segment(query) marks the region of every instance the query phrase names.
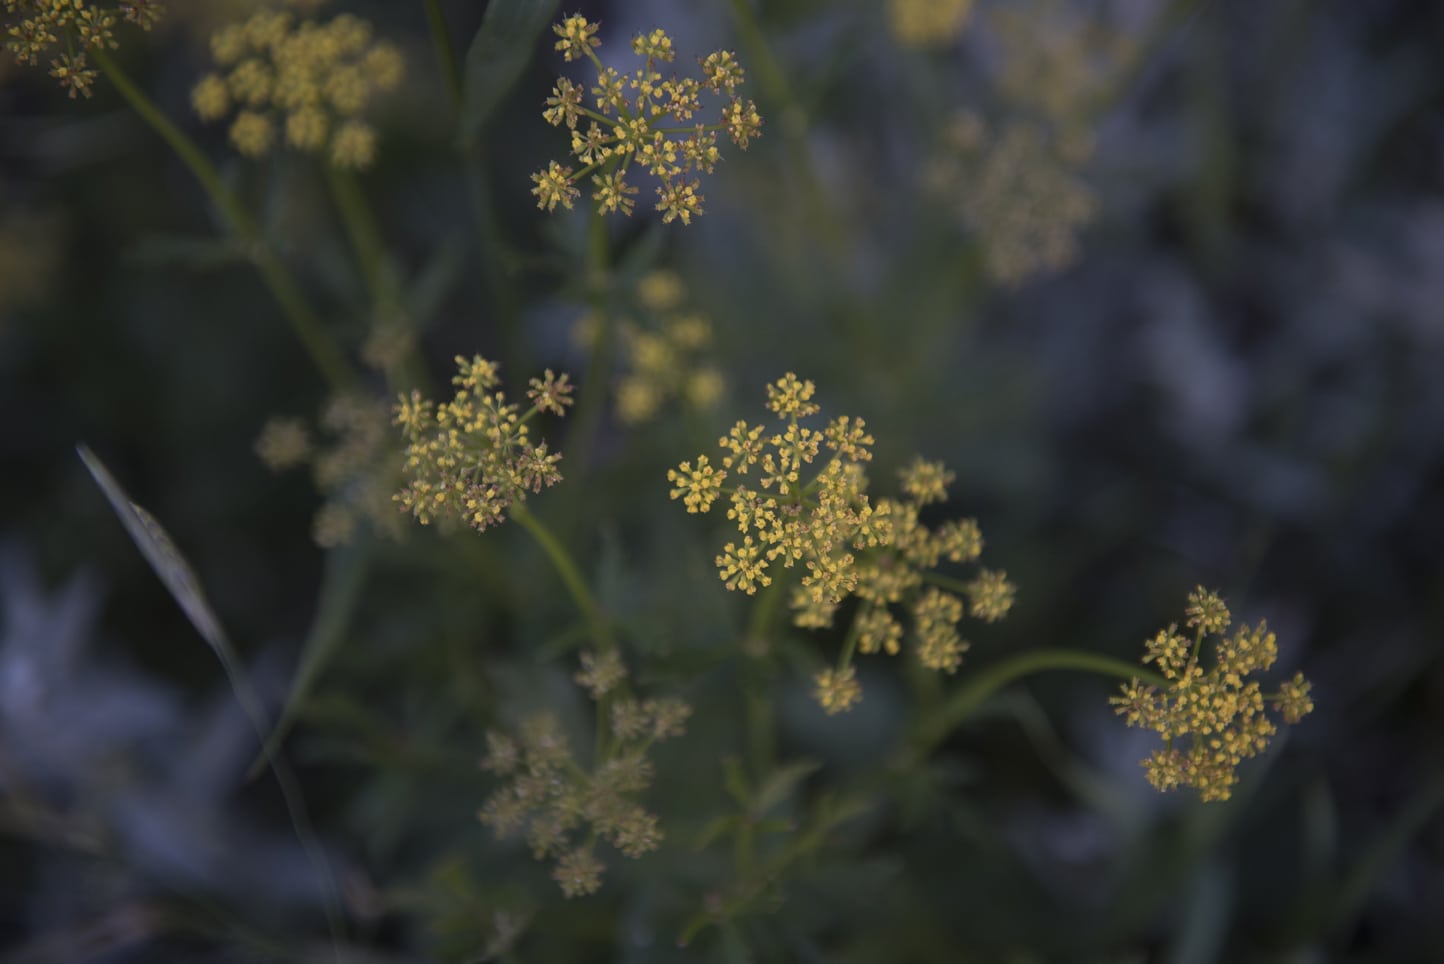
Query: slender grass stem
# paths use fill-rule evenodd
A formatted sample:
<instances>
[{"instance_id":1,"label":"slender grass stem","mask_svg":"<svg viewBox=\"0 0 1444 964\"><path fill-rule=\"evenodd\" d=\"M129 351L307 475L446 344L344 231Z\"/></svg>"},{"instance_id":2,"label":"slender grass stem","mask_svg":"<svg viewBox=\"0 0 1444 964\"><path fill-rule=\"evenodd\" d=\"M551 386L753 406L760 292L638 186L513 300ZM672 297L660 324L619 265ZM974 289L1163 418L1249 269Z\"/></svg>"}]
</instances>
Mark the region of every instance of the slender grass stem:
<instances>
[{"instance_id":1,"label":"slender grass stem","mask_svg":"<svg viewBox=\"0 0 1444 964\"><path fill-rule=\"evenodd\" d=\"M137 87L103 48L95 47L88 51L116 89L137 114L166 142L197 179L232 231L248 244L252 260L313 363L333 389L341 392L355 383L356 375L341 349L313 311L291 273L266 241L256 221L250 216L234 193L227 188L215 167L195 143L170 121L146 95Z\"/></svg>"}]
</instances>

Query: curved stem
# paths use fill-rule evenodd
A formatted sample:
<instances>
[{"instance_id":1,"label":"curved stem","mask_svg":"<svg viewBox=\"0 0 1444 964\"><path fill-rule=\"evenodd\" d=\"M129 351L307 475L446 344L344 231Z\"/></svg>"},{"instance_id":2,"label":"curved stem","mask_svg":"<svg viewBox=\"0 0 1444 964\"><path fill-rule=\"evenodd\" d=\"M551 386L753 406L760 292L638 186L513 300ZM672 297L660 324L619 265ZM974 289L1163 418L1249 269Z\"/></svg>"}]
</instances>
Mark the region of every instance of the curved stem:
<instances>
[{"instance_id":1,"label":"curved stem","mask_svg":"<svg viewBox=\"0 0 1444 964\"><path fill-rule=\"evenodd\" d=\"M348 389L355 381L355 375L344 354L306 301L299 286L279 258L266 242L258 225L222 181L218 171L196 144L174 125L130 79L103 48L95 47L88 52L113 85L132 108L171 148L198 180L233 232L248 244L251 256L263 280L281 307L294 332L315 365L334 390Z\"/></svg>"},{"instance_id":2,"label":"curved stem","mask_svg":"<svg viewBox=\"0 0 1444 964\"><path fill-rule=\"evenodd\" d=\"M611 651L617 647L611 632L611 628L571 556L562 544L549 529L520 503L512 503L509 516L523 526L532 536L548 557L589 626L594 642L602 651Z\"/></svg>"},{"instance_id":3,"label":"curved stem","mask_svg":"<svg viewBox=\"0 0 1444 964\"><path fill-rule=\"evenodd\" d=\"M1094 673L1126 680L1137 679L1163 689L1170 684L1165 678L1134 663L1094 653L1055 649L1044 649L1021 654L993 664L976 673L945 700L931 716L920 724L912 753L914 761L923 757L945 738L950 731L964 721L988 699L1008 684L1026 676L1041 672L1071 670Z\"/></svg>"}]
</instances>

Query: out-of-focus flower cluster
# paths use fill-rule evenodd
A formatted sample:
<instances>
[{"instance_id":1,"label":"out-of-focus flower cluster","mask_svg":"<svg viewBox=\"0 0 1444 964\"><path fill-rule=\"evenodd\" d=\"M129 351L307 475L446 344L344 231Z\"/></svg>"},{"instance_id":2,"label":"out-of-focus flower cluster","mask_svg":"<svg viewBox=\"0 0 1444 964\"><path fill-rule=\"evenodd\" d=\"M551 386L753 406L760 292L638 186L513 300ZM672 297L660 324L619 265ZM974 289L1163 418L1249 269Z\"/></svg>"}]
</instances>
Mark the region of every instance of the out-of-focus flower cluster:
<instances>
[{"instance_id":1,"label":"out-of-focus flower cluster","mask_svg":"<svg viewBox=\"0 0 1444 964\"><path fill-rule=\"evenodd\" d=\"M1254 627L1242 626L1228 636L1231 614L1218 595L1199 587L1189 597L1186 625L1195 630L1191 641L1170 625L1145 643L1144 663L1153 663L1170 684L1164 689L1133 679L1110 701L1130 725L1156 730L1166 744L1142 762L1150 782L1164 792L1184 785L1197 789L1205 802L1227 800L1238 781L1236 769L1241 762L1264 751L1278 728L1265 711L1271 703L1285 723L1294 724L1313 709L1309 682L1298 672L1275 693L1266 695L1250 676L1270 669L1278 656L1276 638L1263 621ZM1208 653L1203 652L1205 639L1213 640ZM1189 737L1186 746L1175 745Z\"/></svg>"},{"instance_id":2,"label":"out-of-focus flower cluster","mask_svg":"<svg viewBox=\"0 0 1444 964\"><path fill-rule=\"evenodd\" d=\"M38 66L48 60L49 72L72 97L90 96L98 72L90 65L86 50L118 47L114 32L119 23L133 23L148 31L163 14L163 5L153 0L114 0L102 3L95 0L3 0L3 18L0 22L7 34L6 46L22 66Z\"/></svg>"},{"instance_id":3,"label":"out-of-focus flower cluster","mask_svg":"<svg viewBox=\"0 0 1444 964\"><path fill-rule=\"evenodd\" d=\"M1001 49L998 80L1003 96L1012 107L1035 114L1066 131L1086 130L1093 125L1091 116L1127 64L1137 55L1137 42L1132 35L1113 29L1097 19L1086 19L1078 5L1054 0L1034 0L999 7L990 19Z\"/></svg>"},{"instance_id":4,"label":"out-of-focus flower cluster","mask_svg":"<svg viewBox=\"0 0 1444 964\"><path fill-rule=\"evenodd\" d=\"M509 781L489 797L477 815L500 838L524 836L537 860L555 860L553 875L567 897L588 895L599 889L604 868L595 843L604 839L624 856L635 859L658 848L664 835L657 818L636 801L651 784L654 770L646 754L652 743L681 735L692 710L685 702L670 698L638 700L619 692L627 676L621 658L614 652L584 654L576 679L607 712L608 733L601 756L588 771L576 758L557 719L549 714L532 717L516 735L488 732L489 751L481 767Z\"/></svg>"},{"instance_id":5,"label":"out-of-focus flower cluster","mask_svg":"<svg viewBox=\"0 0 1444 964\"><path fill-rule=\"evenodd\" d=\"M337 167L360 168L371 165L376 153L376 132L361 116L379 94L394 89L401 81L404 60L395 45L373 39L371 24L347 13L325 22L299 17L287 10L261 10L244 21L222 28L211 37L211 52L220 70L203 77L192 91L192 105L202 119L213 122L234 113L229 133L232 144L245 156L258 157L268 153L282 136L289 147L308 153L323 152Z\"/></svg>"},{"instance_id":6,"label":"out-of-focus flower cluster","mask_svg":"<svg viewBox=\"0 0 1444 964\"><path fill-rule=\"evenodd\" d=\"M712 340L712 327L706 316L684 309L686 290L678 274L659 270L642 277L636 290L641 319L621 318L617 327L621 343L622 373L616 394L617 415L623 422L635 425L650 421L667 407L679 401L692 410L705 411L713 408L725 392L726 382L721 372L704 358ZM580 347L595 348L600 328L600 318L590 313L580 319L573 334Z\"/></svg>"},{"instance_id":7,"label":"out-of-focus flower cluster","mask_svg":"<svg viewBox=\"0 0 1444 964\"><path fill-rule=\"evenodd\" d=\"M540 411L561 415L572 402L569 377L547 370L542 378L530 378L528 396L533 405L524 413L499 390L498 365L479 356L467 359L457 356L458 373L452 380L457 390L452 400L437 404L414 391L400 399L395 411L395 422L402 428L406 442L403 469L407 484L393 497L423 525L437 519L465 524L481 531L504 520L507 508L560 481L560 454L548 452L546 443L532 444L527 422Z\"/></svg>"},{"instance_id":8,"label":"out-of-focus flower cluster","mask_svg":"<svg viewBox=\"0 0 1444 964\"><path fill-rule=\"evenodd\" d=\"M836 416L819 432L800 423L819 412L813 384L790 373L768 387L768 407L786 422L784 430L766 436L764 428L739 421L719 442L723 452L718 466L705 454L668 472L672 499L682 499L690 513L706 512L724 494L728 496L727 518L736 523L743 541L728 542L715 561L726 588L750 593L771 584L773 563L807 569L790 597L796 626L815 629L831 627L838 605L851 594L860 601L839 666L817 677L817 698L830 713L848 709L862 694L850 661L853 652L898 654L904 632L888 607L903 604L910 612L918 658L927 668L954 673L967 646L957 628L965 614L990 622L1003 617L1012 605L1014 588L1003 573L983 570L970 582L959 582L930 572L942 563L971 563L981 554L982 536L974 519L952 520L930 529L919 520L923 506L946 500L952 476L940 463L917 459L901 473L904 499L869 500L866 467L874 440L860 418ZM805 482L802 468L815 464L824 447L832 453ZM755 469L759 477L757 489L740 482ZM735 486L723 487L731 474L740 480Z\"/></svg>"},{"instance_id":9,"label":"out-of-focus flower cluster","mask_svg":"<svg viewBox=\"0 0 1444 964\"><path fill-rule=\"evenodd\" d=\"M635 166L658 179L656 208L666 223L678 218L686 225L704 209L698 174L711 174L722 157L717 140L723 130L743 150L760 134L762 120L754 103L737 97L745 73L729 50L710 53L700 62L700 77L664 77L659 67L676 59L672 40L661 28L635 36L632 51L643 60L643 66L628 74L604 65L596 54L598 25L576 14L555 25L556 48L568 62L585 58L596 68L596 81L590 89L565 77L558 79L543 115L550 124L569 129L572 155L581 167L554 162L532 176L539 207L551 211L559 204L569 210L580 195L579 185L589 174L599 212L632 214L638 189L626 179ZM700 120L703 90L727 98L718 123L704 124Z\"/></svg>"},{"instance_id":10,"label":"out-of-focus flower cluster","mask_svg":"<svg viewBox=\"0 0 1444 964\"><path fill-rule=\"evenodd\" d=\"M1078 233L1092 221L1098 210L1096 195L1076 171L1092 155L1092 140L1082 133L1065 137L1042 124L1017 117L996 131L975 112L960 112L943 129L941 147L923 175L929 191L955 208L960 218L983 247L985 271L995 281L1014 285L1032 276L1060 270L1078 259Z\"/></svg>"},{"instance_id":11,"label":"out-of-focus flower cluster","mask_svg":"<svg viewBox=\"0 0 1444 964\"><path fill-rule=\"evenodd\" d=\"M974 0L887 0L888 25L893 35L903 45L913 47L929 47L945 45L959 36L967 25L974 7Z\"/></svg>"},{"instance_id":12,"label":"out-of-focus flower cluster","mask_svg":"<svg viewBox=\"0 0 1444 964\"><path fill-rule=\"evenodd\" d=\"M987 19L998 48L996 86L1007 119L991 124L976 110L960 110L942 126L938 145L923 167L923 182L929 194L956 211L960 221L981 246L985 274L994 281L1013 286L1037 275L1059 271L1078 260L1080 233L1098 216L1099 200L1081 173L1093 157L1097 116L1136 55L1135 38L1096 19L1083 19L1075 5L1052 0L1032 0L999 8Z\"/></svg>"},{"instance_id":13,"label":"out-of-focus flower cluster","mask_svg":"<svg viewBox=\"0 0 1444 964\"><path fill-rule=\"evenodd\" d=\"M313 537L317 544L327 548L351 542L363 522L390 538L399 539L406 533L402 517L396 511L393 496L402 481L401 454L393 439L389 406L380 400L354 395L340 395L328 402L319 422L324 441L315 439L304 420L297 418L274 418L267 422L255 444L257 453L266 465L277 472L309 463L317 486L325 500L313 521Z\"/></svg>"}]
</instances>

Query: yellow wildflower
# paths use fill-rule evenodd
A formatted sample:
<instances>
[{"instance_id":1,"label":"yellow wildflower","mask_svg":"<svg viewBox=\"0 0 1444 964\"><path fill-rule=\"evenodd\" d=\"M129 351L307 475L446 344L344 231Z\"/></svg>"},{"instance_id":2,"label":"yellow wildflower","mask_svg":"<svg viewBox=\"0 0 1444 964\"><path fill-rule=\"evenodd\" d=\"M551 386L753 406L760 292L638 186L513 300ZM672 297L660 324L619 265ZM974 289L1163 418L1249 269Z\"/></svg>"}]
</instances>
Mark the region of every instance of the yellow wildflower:
<instances>
[{"instance_id":1,"label":"yellow wildflower","mask_svg":"<svg viewBox=\"0 0 1444 964\"><path fill-rule=\"evenodd\" d=\"M540 412L564 413L572 389L565 375L558 377L548 370L544 379L531 379L529 396L533 406L524 413L498 389L499 377L496 364L478 355L470 359L457 356L456 394L450 401L434 404L416 393L401 397L394 411L407 443L403 467L408 484L393 497L423 525L437 519L464 524L481 531L504 520L507 507L560 481L559 454L548 452L546 443L532 444L528 422Z\"/></svg>"},{"instance_id":2,"label":"yellow wildflower","mask_svg":"<svg viewBox=\"0 0 1444 964\"><path fill-rule=\"evenodd\" d=\"M350 14L341 14L325 22L297 17L290 11L261 10L242 22L223 27L211 36L211 51L216 64L225 70L205 76L192 91L192 105L202 120L219 120L235 105L244 108L231 127L231 140L241 153L254 157L269 152L275 141L274 130L279 125L290 148L309 153L322 153L338 168L364 168L373 163L376 151L376 133L360 116L380 94L394 89L401 83L404 61L396 46L373 39L370 24ZM291 4L305 12L316 4Z\"/></svg>"},{"instance_id":3,"label":"yellow wildflower","mask_svg":"<svg viewBox=\"0 0 1444 964\"><path fill-rule=\"evenodd\" d=\"M1166 743L1142 763L1150 781L1160 791L1185 786L1196 788L1204 801L1228 800L1237 781L1238 764L1264 751L1278 728L1265 711L1273 703L1285 723L1294 724L1313 709L1309 684L1300 673L1273 695L1265 695L1251 675L1268 670L1277 658L1276 636L1262 623L1227 633L1231 618L1221 598L1199 586L1188 598L1188 625L1196 629L1192 641L1179 634L1175 625L1161 631L1145 643L1144 663L1153 663L1169 686L1162 688L1132 680L1110 701L1128 725L1153 729ZM1208 652L1203 649L1206 639L1214 641ZM1185 747L1175 744L1188 737Z\"/></svg>"},{"instance_id":4,"label":"yellow wildflower","mask_svg":"<svg viewBox=\"0 0 1444 964\"><path fill-rule=\"evenodd\" d=\"M665 224L677 219L686 224L705 210L697 174L710 174L721 157L716 138L724 130L743 149L759 134L763 121L754 104L735 96L745 74L729 51L715 51L702 61L702 78L664 77L658 66L675 61L674 40L661 28L633 37L632 50L643 62L638 70L625 74L603 64L596 54L598 25L575 13L552 27L558 39L555 46L566 62L587 59L596 70L596 82L589 90L565 77L559 78L545 103L542 118L552 125L570 129L571 152L581 168L552 161L545 170L531 175L538 207L551 212L559 204L568 210L581 191L577 184L589 176L598 212L631 215L638 190L627 178L636 167L658 180L656 208ZM702 108L702 90L726 97L718 124L699 123L693 118ZM589 120L585 132L578 127L584 117ZM594 110L585 103L589 93Z\"/></svg>"}]
</instances>

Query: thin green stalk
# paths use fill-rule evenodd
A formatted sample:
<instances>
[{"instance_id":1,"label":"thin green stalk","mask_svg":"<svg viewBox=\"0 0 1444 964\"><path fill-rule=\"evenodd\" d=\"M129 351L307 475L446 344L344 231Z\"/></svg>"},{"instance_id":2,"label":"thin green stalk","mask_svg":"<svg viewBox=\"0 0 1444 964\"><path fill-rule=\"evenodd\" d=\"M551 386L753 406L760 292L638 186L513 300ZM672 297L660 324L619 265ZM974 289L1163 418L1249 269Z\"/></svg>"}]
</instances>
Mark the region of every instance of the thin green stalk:
<instances>
[{"instance_id":1,"label":"thin green stalk","mask_svg":"<svg viewBox=\"0 0 1444 964\"><path fill-rule=\"evenodd\" d=\"M794 169L803 189L803 197L813 221L818 225L818 233L835 252L840 254L844 236L843 225L828 201L828 195L815 173L806 134L806 112L798 101L755 16L749 0L731 0L730 6L737 31L767 100L782 111L779 127L787 144Z\"/></svg>"},{"instance_id":2,"label":"thin green stalk","mask_svg":"<svg viewBox=\"0 0 1444 964\"><path fill-rule=\"evenodd\" d=\"M572 468L567 475L574 481L580 481L586 474L609 394L615 328L610 307L609 240L603 215L595 207L589 209L586 257L587 302L599 318L598 334L581 388L565 450Z\"/></svg>"},{"instance_id":3,"label":"thin green stalk","mask_svg":"<svg viewBox=\"0 0 1444 964\"><path fill-rule=\"evenodd\" d=\"M407 310L395 276L388 266L383 236L373 211L353 172L327 165L326 179L354 251L377 324L393 321L406 322ZM397 370L388 370L392 390L403 391L413 388L427 389L430 382L414 344L401 360Z\"/></svg>"},{"instance_id":4,"label":"thin green stalk","mask_svg":"<svg viewBox=\"0 0 1444 964\"><path fill-rule=\"evenodd\" d=\"M953 692L930 717L919 725L912 753L913 760L922 758L993 695L1010 683L1032 674L1051 671L1072 670L1094 673L1126 680L1136 679L1164 689L1170 684L1165 678L1134 663L1094 653L1055 649L1043 649L1025 653L1000 661L975 672L969 680Z\"/></svg>"},{"instance_id":5,"label":"thin green stalk","mask_svg":"<svg viewBox=\"0 0 1444 964\"><path fill-rule=\"evenodd\" d=\"M356 254L368 295L378 310L395 307L395 292L386 279L384 243L378 226L357 180L352 172L327 165L326 180Z\"/></svg>"},{"instance_id":6,"label":"thin green stalk","mask_svg":"<svg viewBox=\"0 0 1444 964\"><path fill-rule=\"evenodd\" d=\"M548 557L589 626L593 640L601 651L610 651L617 648L610 625L598 606L586 582L568 551L550 530L520 503L512 503L509 515L529 532Z\"/></svg>"},{"instance_id":7,"label":"thin green stalk","mask_svg":"<svg viewBox=\"0 0 1444 964\"><path fill-rule=\"evenodd\" d=\"M233 232L248 244L252 258L299 340L315 365L334 390L348 389L355 382L355 374L342 351L310 307L293 277L266 242L258 225L245 210L237 197L224 184L217 170L197 145L172 123L130 79L103 48L97 47L88 51L113 85L132 108L171 148L198 180Z\"/></svg>"},{"instance_id":8,"label":"thin green stalk","mask_svg":"<svg viewBox=\"0 0 1444 964\"><path fill-rule=\"evenodd\" d=\"M462 76L440 0L424 0L430 31L445 85L451 97L453 106L459 106L462 95Z\"/></svg>"},{"instance_id":9,"label":"thin green stalk","mask_svg":"<svg viewBox=\"0 0 1444 964\"><path fill-rule=\"evenodd\" d=\"M775 732L771 688L773 663L768 657L772 650L769 633L776 611L785 591L784 580L779 578L761 593L749 616L743 652L757 654L746 659L741 669L745 710L744 716L749 761L753 779L762 782L771 773L776 759Z\"/></svg>"}]
</instances>

